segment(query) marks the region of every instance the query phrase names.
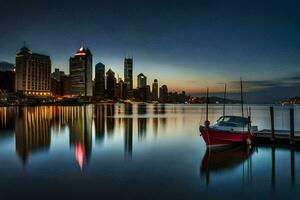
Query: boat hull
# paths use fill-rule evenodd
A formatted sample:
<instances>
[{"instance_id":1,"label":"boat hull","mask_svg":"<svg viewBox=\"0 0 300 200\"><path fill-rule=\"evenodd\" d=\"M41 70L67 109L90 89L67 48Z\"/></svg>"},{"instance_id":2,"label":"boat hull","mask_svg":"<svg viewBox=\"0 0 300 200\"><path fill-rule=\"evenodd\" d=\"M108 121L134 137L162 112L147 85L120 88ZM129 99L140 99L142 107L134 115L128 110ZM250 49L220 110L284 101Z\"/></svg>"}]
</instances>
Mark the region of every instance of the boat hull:
<instances>
[{"instance_id":1,"label":"boat hull","mask_svg":"<svg viewBox=\"0 0 300 200\"><path fill-rule=\"evenodd\" d=\"M236 132L214 129L201 126L200 129L201 135L207 146L207 147L212 148L220 148L237 145L242 144L251 144L253 140L253 135L249 132L251 131L241 132Z\"/></svg>"}]
</instances>

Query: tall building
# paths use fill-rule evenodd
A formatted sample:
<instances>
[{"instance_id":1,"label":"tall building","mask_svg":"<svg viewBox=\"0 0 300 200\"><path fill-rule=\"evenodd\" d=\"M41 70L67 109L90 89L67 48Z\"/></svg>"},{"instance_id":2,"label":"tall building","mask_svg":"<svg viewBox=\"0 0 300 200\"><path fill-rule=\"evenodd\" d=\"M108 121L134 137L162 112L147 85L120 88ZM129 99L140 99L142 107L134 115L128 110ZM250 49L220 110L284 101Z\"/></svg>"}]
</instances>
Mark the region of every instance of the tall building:
<instances>
[{"instance_id":1,"label":"tall building","mask_svg":"<svg viewBox=\"0 0 300 200\"><path fill-rule=\"evenodd\" d=\"M152 99L153 101L157 101L158 99L158 81L156 78L152 84Z\"/></svg>"},{"instance_id":2,"label":"tall building","mask_svg":"<svg viewBox=\"0 0 300 200\"><path fill-rule=\"evenodd\" d=\"M61 95L66 96L70 96L71 94L71 80L69 75L63 75L65 76L61 76L61 82L60 80L61 90Z\"/></svg>"},{"instance_id":3,"label":"tall building","mask_svg":"<svg viewBox=\"0 0 300 200\"><path fill-rule=\"evenodd\" d=\"M118 81L118 83L116 83L115 90L115 98L122 99L127 99L128 91L127 84L120 78Z\"/></svg>"},{"instance_id":4,"label":"tall building","mask_svg":"<svg viewBox=\"0 0 300 200\"><path fill-rule=\"evenodd\" d=\"M131 57L126 57L124 60L124 81L127 85L129 91L131 91L133 88L133 58Z\"/></svg>"},{"instance_id":5,"label":"tall building","mask_svg":"<svg viewBox=\"0 0 300 200\"><path fill-rule=\"evenodd\" d=\"M92 88L92 54L91 52L88 48L86 49L82 47L76 52L75 56L70 58L70 70L71 88L71 92L73 96L92 96L93 89Z\"/></svg>"},{"instance_id":6,"label":"tall building","mask_svg":"<svg viewBox=\"0 0 300 200\"><path fill-rule=\"evenodd\" d=\"M142 88L147 86L147 78L144 74L140 73L137 77L137 88Z\"/></svg>"},{"instance_id":7,"label":"tall building","mask_svg":"<svg viewBox=\"0 0 300 200\"><path fill-rule=\"evenodd\" d=\"M54 69L56 70L52 73L52 77L57 80L60 81L61 79L61 77L65 75L64 71L61 71L57 68Z\"/></svg>"},{"instance_id":8,"label":"tall building","mask_svg":"<svg viewBox=\"0 0 300 200\"><path fill-rule=\"evenodd\" d=\"M107 98L112 99L116 98L115 97L115 93L116 81L115 74L110 68L106 73L106 88Z\"/></svg>"},{"instance_id":9,"label":"tall building","mask_svg":"<svg viewBox=\"0 0 300 200\"><path fill-rule=\"evenodd\" d=\"M95 96L99 98L104 98L105 96L105 65L101 63L97 63L95 67Z\"/></svg>"},{"instance_id":10,"label":"tall building","mask_svg":"<svg viewBox=\"0 0 300 200\"><path fill-rule=\"evenodd\" d=\"M159 98L161 102L166 102L168 99L168 89L166 85L162 85L160 88L160 92L158 93L160 93L160 97Z\"/></svg>"},{"instance_id":11,"label":"tall building","mask_svg":"<svg viewBox=\"0 0 300 200\"><path fill-rule=\"evenodd\" d=\"M16 79L15 77L16 82L15 86L16 92L23 95L32 96L51 96L50 87L51 63L50 57L49 56L33 53L25 46L19 50L21 51L16 54Z\"/></svg>"}]
</instances>

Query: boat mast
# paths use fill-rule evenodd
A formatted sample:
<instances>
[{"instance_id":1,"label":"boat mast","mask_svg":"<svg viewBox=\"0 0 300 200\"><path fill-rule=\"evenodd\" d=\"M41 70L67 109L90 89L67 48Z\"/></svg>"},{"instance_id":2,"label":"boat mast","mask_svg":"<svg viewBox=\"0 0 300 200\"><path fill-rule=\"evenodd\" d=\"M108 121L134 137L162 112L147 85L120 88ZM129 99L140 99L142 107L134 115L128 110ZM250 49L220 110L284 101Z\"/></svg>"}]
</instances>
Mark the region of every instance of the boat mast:
<instances>
[{"instance_id":1,"label":"boat mast","mask_svg":"<svg viewBox=\"0 0 300 200\"><path fill-rule=\"evenodd\" d=\"M208 97L209 93L209 88L207 88L206 99L206 120L208 123L208 105L209 101Z\"/></svg>"},{"instance_id":2,"label":"boat mast","mask_svg":"<svg viewBox=\"0 0 300 200\"><path fill-rule=\"evenodd\" d=\"M227 86L225 82L224 98L223 101L224 101L223 104L223 116L225 116L225 111L226 97L226 90Z\"/></svg>"},{"instance_id":3,"label":"boat mast","mask_svg":"<svg viewBox=\"0 0 300 200\"><path fill-rule=\"evenodd\" d=\"M244 102L243 97L243 89L242 78L240 78L240 82L241 92L241 105L242 117L244 117L244 111L243 106Z\"/></svg>"}]
</instances>

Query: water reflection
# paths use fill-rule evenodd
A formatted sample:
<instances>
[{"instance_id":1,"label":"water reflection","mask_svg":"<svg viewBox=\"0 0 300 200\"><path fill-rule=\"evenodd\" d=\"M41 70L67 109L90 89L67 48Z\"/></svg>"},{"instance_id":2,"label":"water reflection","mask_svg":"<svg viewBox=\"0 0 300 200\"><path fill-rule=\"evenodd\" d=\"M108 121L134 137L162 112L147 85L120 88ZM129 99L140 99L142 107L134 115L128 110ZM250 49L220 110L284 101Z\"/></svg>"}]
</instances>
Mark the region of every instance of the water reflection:
<instances>
[{"instance_id":1,"label":"water reflection","mask_svg":"<svg viewBox=\"0 0 300 200\"><path fill-rule=\"evenodd\" d=\"M206 152L204 156L201 164L200 171L201 176L205 176L206 180L206 184L209 185L210 179L210 174L213 173L217 174L218 173L224 173L229 170L232 170L242 164L251 157L253 151L250 147L240 146L236 146L238 147L234 147L221 150L214 150L206 149ZM251 169L248 170L251 171Z\"/></svg>"},{"instance_id":2,"label":"water reflection","mask_svg":"<svg viewBox=\"0 0 300 200\"><path fill-rule=\"evenodd\" d=\"M50 147L52 134L59 135L68 131L70 149L74 152L76 161L81 170L87 162L88 163L92 155L93 143L93 123L96 144L105 144L105 137L110 138L120 130L123 130L124 138L124 158L132 158L134 138L136 133L138 141L144 141L147 135L149 124L152 128L153 134L156 138L160 128L165 129L167 118L164 116L166 112L164 104L156 104L152 107L146 104L135 104L127 103L125 104L102 104L86 106L65 106L67 107L55 106L25 107L4 107L0 108L0 141L6 135L4 132L12 136L15 132L15 149L17 154L24 165L26 165L31 155L38 151L47 151ZM152 109L149 114L148 109Z\"/></svg>"},{"instance_id":3,"label":"water reflection","mask_svg":"<svg viewBox=\"0 0 300 200\"><path fill-rule=\"evenodd\" d=\"M48 109L35 107L36 108L30 108L24 107L26 108L20 108L15 120L15 124L16 146L16 151L21 160L23 164L27 164L26 163L32 151L43 150L48 150L50 146L51 139L50 126L50 118L47 116L50 114Z\"/></svg>"},{"instance_id":4,"label":"water reflection","mask_svg":"<svg viewBox=\"0 0 300 200\"><path fill-rule=\"evenodd\" d=\"M300 155L298 149L279 148L274 146L265 147L261 146L250 149L239 147L220 152L208 151L199 135L198 126L205 117L205 108L197 105L141 104L128 104L104 104L84 106L72 106L10 107L0 107L0 168L0 183L4 185L12 185L21 180L32 180L37 188L28 188L32 192L41 190L40 177L51 186L51 180L54 176L54 185L58 182L63 183L62 191L67 193L73 188L82 187L82 183L91 193L97 193L99 187L92 188L90 181L102 187L104 191L112 191L111 188L120 188L120 182L126 189L135 187L137 183L142 186L132 192L142 195L154 191L172 191L173 193L162 194L162 196L182 197L182 193L188 199L195 199L201 197L208 199L230 198L232 193L238 196L244 194L243 199L256 199L256 191L273 193L283 198L287 190L291 195L297 192L298 168ZM268 108L253 109L253 121L261 120L261 124L268 124ZM217 118L222 109L215 109L211 114L211 118ZM238 108L229 109L228 113L240 112ZM295 122L300 112L297 107ZM260 198L271 199L266 195ZM281 126L286 126L285 119ZM211 191L210 196L204 196ZM296 129L300 129L296 122ZM280 116L286 117L286 113ZM201 176L199 179L199 167ZM283 109L279 112L284 113Z\"/></svg>"}]
</instances>

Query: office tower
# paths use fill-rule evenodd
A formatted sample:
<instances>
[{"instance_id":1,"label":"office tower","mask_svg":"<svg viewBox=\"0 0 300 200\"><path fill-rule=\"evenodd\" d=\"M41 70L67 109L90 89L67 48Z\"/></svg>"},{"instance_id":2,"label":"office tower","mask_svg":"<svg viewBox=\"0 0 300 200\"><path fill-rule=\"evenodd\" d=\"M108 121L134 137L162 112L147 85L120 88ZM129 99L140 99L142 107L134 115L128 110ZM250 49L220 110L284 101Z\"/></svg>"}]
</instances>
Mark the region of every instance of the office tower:
<instances>
[{"instance_id":1,"label":"office tower","mask_svg":"<svg viewBox=\"0 0 300 200\"><path fill-rule=\"evenodd\" d=\"M54 69L56 70L52 73L52 77L57 80L60 81L61 79L61 77L65 75L64 71L61 71L57 68Z\"/></svg>"},{"instance_id":2,"label":"office tower","mask_svg":"<svg viewBox=\"0 0 300 200\"><path fill-rule=\"evenodd\" d=\"M15 88L17 93L28 96L37 96L46 97L51 95L50 88L51 63L50 57L49 56L33 53L25 46L20 50L20 52L16 54L16 86Z\"/></svg>"},{"instance_id":3,"label":"office tower","mask_svg":"<svg viewBox=\"0 0 300 200\"><path fill-rule=\"evenodd\" d=\"M70 70L71 88L71 92L73 96L92 96L92 54L91 52L88 48L86 49L82 47L76 52L75 56L70 58Z\"/></svg>"},{"instance_id":4,"label":"office tower","mask_svg":"<svg viewBox=\"0 0 300 200\"><path fill-rule=\"evenodd\" d=\"M137 88L141 88L146 87L147 83L147 78L144 74L140 73L137 77Z\"/></svg>"},{"instance_id":5,"label":"office tower","mask_svg":"<svg viewBox=\"0 0 300 200\"><path fill-rule=\"evenodd\" d=\"M106 73L106 88L107 98L112 99L116 98L115 97L115 91L116 81L115 74L110 68Z\"/></svg>"},{"instance_id":6,"label":"office tower","mask_svg":"<svg viewBox=\"0 0 300 200\"><path fill-rule=\"evenodd\" d=\"M61 88L61 95L66 96L70 96L71 94L71 80L69 75L63 75L65 76L61 76L61 82L60 80L61 84L60 82Z\"/></svg>"},{"instance_id":7,"label":"office tower","mask_svg":"<svg viewBox=\"0 0 300 200\"><path fill-rule=\"evenodd\" d=\"M157 101L158 99L158 81L156 78L152 84L152 99L153 101Z\"/></svg>"},{"instance_id":8,"label":"office tower","mask_svg":"<svg viewBox=\"0 0 300 200\"><path fill-rule=\"evenodd\" d=\"M128 91L131 91L133 88L133 58L131 57L126 57L124 60L124 81L127 85L128 89Z\"/></svg>"},{"instance_id":9,"label":"office tower","mask_svg":"<svg viewBox=\"0 0 300 200\"><path fill-rule=\"evenodd\" d=\"M115 93L115 97L119 99L127 99L128 95L128 88L126 83L120 78L118 82L117 84L116 82Z\"/></svg>"},{"instance_id":10,"label":"office tower","mask_svg":"<svg viewBox=\"0 0 300 200\"><path fill-rule=\"evenodd\" d=\"M101 63L97 63L95 67L95 96L98 98L104 98L105 96L105 65Z\"/></svg>"},{"instance_id":11,"label":"office tower","mask_svg":"<svg viewBox=\"0 0 300 200\"><path fill-rule=\"evenodd\" d=\"M61 96L61 81L58 80L52 77L51 78L51 92L53 96Z\"/></svg>"},{"instance_id":12,"label":"office tower","mask_svg":"<svg viewBox=\"0 0 300 200\"><path fill-rule=\"evenodd\" d=\"M166 85L162 85L160 88L160 97L159 98L161 102L166 102L168 99L168 89Z\"/></svg>"}]
</instances>

